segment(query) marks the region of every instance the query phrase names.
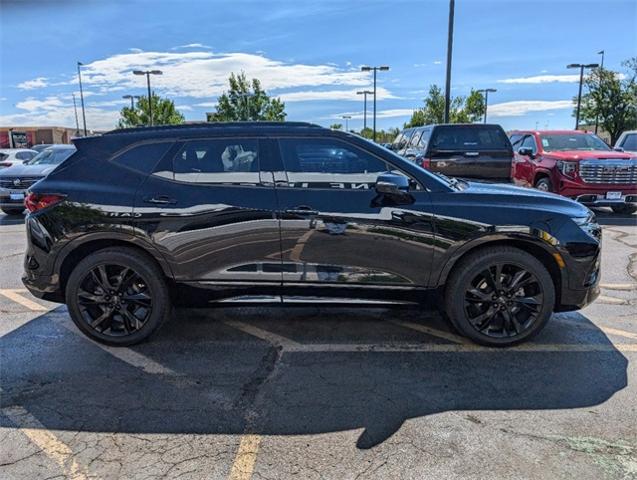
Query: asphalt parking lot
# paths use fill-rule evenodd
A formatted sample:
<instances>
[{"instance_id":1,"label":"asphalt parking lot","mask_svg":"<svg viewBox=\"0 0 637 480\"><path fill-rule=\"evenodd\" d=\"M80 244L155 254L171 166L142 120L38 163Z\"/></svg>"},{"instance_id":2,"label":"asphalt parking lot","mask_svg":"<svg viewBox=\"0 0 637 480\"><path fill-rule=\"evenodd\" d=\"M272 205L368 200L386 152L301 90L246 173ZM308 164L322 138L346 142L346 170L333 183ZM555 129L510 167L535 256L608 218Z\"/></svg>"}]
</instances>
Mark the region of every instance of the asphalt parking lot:
<instances>
[{"instance_id":1,"label":"asphalt parking lot","mask_svg":"<svg viewBox=\"0 0 637 480\"><path fill-rule=\"evenodd\" d=\"M20 284L24 246L24 222L0 215L0 340L1 355L0 477L8 479L97 478L287 479L422 478L580 478L637 479L637 216L618 216L599 211L604 231L602 294L596 303L579 312L555 315L543 333L531 343L503 351L476 346L451 333L436 312L379 309L242 307L207 310L179 310L151 341L132 348L108 348L92 342L76 331L64 307L32 298Z\"/></svg>"}]
</instances>

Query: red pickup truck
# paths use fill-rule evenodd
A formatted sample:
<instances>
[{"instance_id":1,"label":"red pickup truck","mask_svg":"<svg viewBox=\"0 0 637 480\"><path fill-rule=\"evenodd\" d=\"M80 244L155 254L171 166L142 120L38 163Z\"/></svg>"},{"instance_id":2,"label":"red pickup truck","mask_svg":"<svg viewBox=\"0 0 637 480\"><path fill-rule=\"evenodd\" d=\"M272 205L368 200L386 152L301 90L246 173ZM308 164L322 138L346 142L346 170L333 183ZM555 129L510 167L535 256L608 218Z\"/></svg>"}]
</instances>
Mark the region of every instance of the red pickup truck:
<instances>
[{"instance_id":1,"label":"red pickup truck","mask_svg":"<svg viewBox=\"0 0 637 480\"><path fill-rule=\"evenodd\" d=\"M615 213L633 213L637 211L637 156L627 153L614 151L598 137L590 133L579 131L514 131L509 133L514 153L512 168L512 180L519 185L532 187L566 196L591 207L598 206L610 206Z\"/></svg>"}]
</instances>

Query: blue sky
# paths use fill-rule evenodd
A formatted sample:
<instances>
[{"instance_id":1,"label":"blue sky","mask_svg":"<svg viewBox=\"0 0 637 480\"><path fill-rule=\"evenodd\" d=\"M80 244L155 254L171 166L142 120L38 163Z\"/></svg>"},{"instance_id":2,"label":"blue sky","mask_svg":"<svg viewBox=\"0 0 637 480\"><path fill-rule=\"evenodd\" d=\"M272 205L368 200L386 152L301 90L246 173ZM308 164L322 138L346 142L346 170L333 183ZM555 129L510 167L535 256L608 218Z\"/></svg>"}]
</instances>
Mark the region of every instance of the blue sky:
<instances>
[{"instance_id":1,"label":"blue sky","mask_svg":"<svg viewBox=\"0 0 637 480\"><path fill-rule=\"evenodd\" d=\"M359 71L362 64L389 65L392 70L378 74L378 125L382 128L402 126L432 83L444 85L448 1L370 1L182 1L0 1L0 126L43 125L74 126L72 92L78 92L74 65L78 59L85 64L83 76L88 129L109 129L115 125L125 94L144 95L145 79L131 75L134 69L160 68L165 75L153 78L154 91L172 98L188 120L205 120L205 111L213 111L217 96L226 88L229 72L244 70L248 76L259 77L270 94L285 100L289 120L309 121L325 125L336 123L342 114L351 114L350 128L362 128L363 101L355 92L371 86L371 75ZM569 63L599 61L598 51L605 50L605 67L620 70L621 61L637 54L637 0L577 1L506 1L456 0L452 95L466 95L471 88L498 88L489 98L489 119L508 128L573 128L570 100L577 92L577 73L564 67Z\"/></svg>"}]
</instances>

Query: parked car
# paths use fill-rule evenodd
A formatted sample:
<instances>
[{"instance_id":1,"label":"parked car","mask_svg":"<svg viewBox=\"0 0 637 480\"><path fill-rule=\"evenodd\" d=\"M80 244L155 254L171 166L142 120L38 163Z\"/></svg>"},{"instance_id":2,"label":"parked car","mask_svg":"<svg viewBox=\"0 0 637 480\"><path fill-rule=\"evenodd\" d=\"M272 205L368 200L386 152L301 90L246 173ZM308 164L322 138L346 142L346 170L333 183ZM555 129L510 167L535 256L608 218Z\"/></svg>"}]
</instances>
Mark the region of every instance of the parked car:
<instances>
[{"instance_id":1,"label":"parked car","mask_svg":"<svg viewBox=\"0 0 637 480\"><path fill-rule=\"evenodd\" d=\"M39 153L48 148L54 145L55 144L36 144L31 147L31 149L36 151Z\"/></svg>"},{"instance_id":2,"label":"parked car","mask_svg":"<svg viewBox=\"0 0 637 480\"><path fill-rule=\"evenodd\" d=\"M627 131L622 133L616 143L614 149L617 151L623 151L632 153L637 154L637 130L632 131Z\"/></svg>"},{"instance_id":3,"label":"parked car","mask_svg":"<svg viewBox=\"0 0 637 480\"><path fill-rule=\"evenodd\" d=\"M21 215L25 208L24 204L25 194L28 188L36 182L43 178L57 167L62 162L76 151L75 146L71 145L58 145L47 148L26 164L15 165L6 169L0 170L0 210L9 215Z\"/></svg>"},{"instance_id":4,"label":"parked car","mask_svg":"<svg viewBox=\"0 0 637 480\"><path fill-rule=\"evenodd\" d=\"M392 150L404 157L433 172L440 172L449 176L510 183L510 177L513 154L510 142L501 126L492 124L446 124L444 125L431 125L406 129L397 136L392 145Z\"/></svg>"},{"instance_id":5,"label":"parked car","mask_svg":"<svg viewBox=\"0 0 637 480\"><path fill-rule=\"evenodd\" d=\"M38 153L37 151L30 149L0 149L0 170L10 167L13 165L21 164L30 160L35 157Z\"/></svg>"},{"instance_id":6,"label":"parked car","mask_svg":"<svg viewBox=\"0 0 637 480\"><path fill-rule=\"evenodd\" d=\"M599 293L600 230L589 208L565 198L515 186L465 182L428 171L359 136L303 123L202 123L117 130L99 136L74 139L78 152L31 188L25 202L28 209L24 283L35 296L68 305L69 313L80 330L93 339L111 345L130 345L146 339L170 316L171 304L193 306L261 301L295 303L345 300L348 304L420 304L427 308L442 304L454 328L481 345L508 346L531 338L543 328L553 311L579 309L594 300Z\"/></svg>"},{"instance_id":7,"label":"parked car","mask_svg":"<svg viewBox=\"0 0 637 480\"><path fill-rule=\"evenodd\" d=\"M560 194L578 201L588 206L610 206L614 212L627 214L637 212L637 155L613 151L607 144L593 134L580 131L518 131L510 132L510 139L516 153L512 174L515 184Z\"/></svg>"}]
</instances>

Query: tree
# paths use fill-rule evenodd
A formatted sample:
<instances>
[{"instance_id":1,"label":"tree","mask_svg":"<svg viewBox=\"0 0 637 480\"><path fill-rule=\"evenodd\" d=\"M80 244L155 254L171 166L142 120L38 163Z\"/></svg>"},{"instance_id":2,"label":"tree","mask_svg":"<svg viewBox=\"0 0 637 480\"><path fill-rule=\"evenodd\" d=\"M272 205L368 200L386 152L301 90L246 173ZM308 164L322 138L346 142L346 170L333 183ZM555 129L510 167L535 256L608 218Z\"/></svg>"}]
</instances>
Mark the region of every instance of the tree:
<instances>
[{"instance_id":1,"label":"tree","mask_svg":"<svg viewBox=\"0 0 637 480\"><path fill-rule=\"evenodd\" d=\"M627 74L623 77L617 72L597 67L585 80L586 93L582 97L580 112L580 123L594 124L597 118L601 126L610 136L611 144L614 144L623 131L637 128L637 56L623 62L622 66L627 70ZM573 116L576 116L577 102L577 97L574 97L574 104Z\"/></svg>"},{"instance_id":2,"label":"tree","mask_svg":"<svg viewBox=\"0 0 637 480\"><path fill-rule=\"evenodd\" d=\"M379 143L391 143L396 137L400 132L400 128L391 128L386 131L384 130L377 130L376 135L376 141ZM372 140L373 138L373 130L370 128L363 128L358 134L367 139Z\"/></svg>"},{"instance_id":3,"label":"tree","mask_svg":"<svg viewBox=\"0 0 637 480\"><path fill-rule=\"evenodd\" d=\"M179 124L184 123L185 119L183 115L176 109L173 101L168 99L164 99L154 93L151 95L153 123L155 125L160 125ZM134 108L124 107L120 112L120 118L118 124L119 128L123 128L149 125L149 105L147 96L141 96Z\"/></svg>"},{"instance_id":4,"label":"tree","mask_svg":"<svg viewBox=\"0 0 637 480\"><path fill-rule=\"evenodd\" d=\"M414 111L410 120L403 126L406 128L444 122L445 98L442 89L437 85L430 85L428 96L424 100L424 107ZM468 97L453 97L451 101L450 110L450 123L467 123L474 122L480 119L484 113L484 98L482 93L472 89Z\"/></svg>"},{"instance_id":5,"label":"tree","mask_svg":"<svg viewBox=\"0 0 637 480\"><path fill-rule=\"evenodd\" d=\"M339 123L331 124L329 128L333 130L342 130L343 126L343 125Z\"/></svg>"},{"instance_id":6,"label":"tree","mask_svg":"<svg viewBox=\"0 0 637 480\"><path fill-rule=\"evenodd\" d=\"M276 98L270 98L262 88L259 79L253 78L250 83L243 72L238 75L231 73L229 80L229 91L225 92L219 97L215 112L208 115L208 121L216 122L225 121L284 121L286 116L284 102Z\"/></svg>"}]
</instances>

